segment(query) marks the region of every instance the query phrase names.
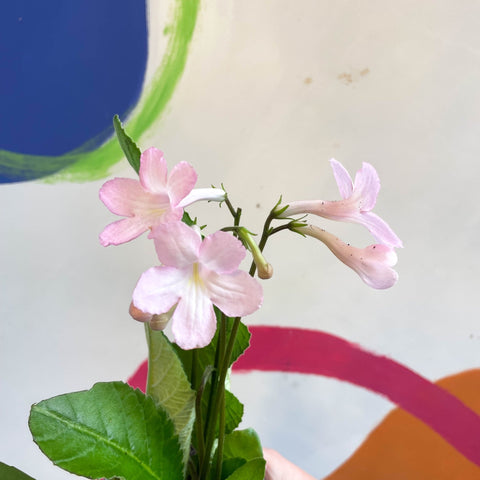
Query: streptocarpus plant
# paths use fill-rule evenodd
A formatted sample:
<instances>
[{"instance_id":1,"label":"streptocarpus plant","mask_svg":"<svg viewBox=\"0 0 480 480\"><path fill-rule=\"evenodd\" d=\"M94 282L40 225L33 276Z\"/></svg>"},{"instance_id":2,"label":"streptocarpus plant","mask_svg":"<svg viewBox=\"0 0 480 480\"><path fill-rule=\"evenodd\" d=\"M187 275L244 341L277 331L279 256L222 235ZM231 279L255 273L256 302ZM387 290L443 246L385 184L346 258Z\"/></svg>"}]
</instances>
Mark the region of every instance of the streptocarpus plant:
<instances>
[{"instance_id":1,"label":"streptocarpus plant","mask_svg":"<svg viewBox=\"0 0 480 480\"><path fill-rule=\"evenodd\" d=\"M261 253L270 237L284 230L319 239L344 263L355 271L366 284L374 288L390 288L397 281L395 248L401 246L401 241L384 221L372 212L380 186L376 170L365 162L353 181L341 164L333 159L331 163L342 199L337 201L312 201L278 202L267 216L258 244L248 229L242 224L241 209L234 206L223 188L194 188L198 176L192 166L181 161L169 173L162 152L152 147L142 153L124 131L116 116L114 122L120 145L139 179L117 178L107 181L100 190L100 198L110 211L123 218L107 226L100 235L102 245L119 245L147 232L160 262L142 274L133 292L130 314L135 319L144 323L149 355L148 379L145 394L121 382L97 383L90 390L57 396L32 406L29 423L35 442L54 463L68 471L85 477L133 480L263 480L265 467L260 441L253 429L238 430L244 407L226 387L229 369L248 346L250 334L241 318L255 312L263 302L262 287L255 275L262 279L271 278L273 270ZM364 225L379 242L362 249L350 246L318 226L307 224L305 214ZM232 218L231 223L215 233L201 228L189 217L186 207L199 200L215 201L225 205ZM249 251L253 262L248 273L238 267ZM161 331L171 323L171 340Z\"/></svg>"}]
</instances>

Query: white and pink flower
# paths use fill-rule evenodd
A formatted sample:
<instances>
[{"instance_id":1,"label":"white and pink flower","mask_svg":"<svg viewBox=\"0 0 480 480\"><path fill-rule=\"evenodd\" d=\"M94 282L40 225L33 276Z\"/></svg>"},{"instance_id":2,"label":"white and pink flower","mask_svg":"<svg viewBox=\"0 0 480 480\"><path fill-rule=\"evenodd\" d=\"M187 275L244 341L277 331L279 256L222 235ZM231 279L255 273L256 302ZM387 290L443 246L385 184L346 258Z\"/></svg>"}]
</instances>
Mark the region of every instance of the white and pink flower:
<instances>
[{"instance_id":1,"label":"white and pink flower","mask_svg":"<svg viewBox=\"0 0 480 480\"><path fill-rule=\"evenodd\" d=\"M361 169L356 174L354 183L347 171L335 158L330 161L342 200L335 201L317 200L297 201L291 202L281 215L283 219L294 215L310 213L327 219L357 223L364 225L379 243L392 247L403 247L402 242L385 221L371 211L374 208L380 187L379 177L374 167L368 163L364 162Z\"/></svg>"},{"instance_id":2,"label":"white and pink flower","mask_svg":"<svg viewBox=\"0 0 480 480\"><path fill-rule=\"evenodd\" d=\"M110 211L117 215L127 217L110 224L100 233L100 241L103 246L116 245L127 242L162 223L181 220L184 207L198 200L209 200L222 201L225 197L225 192L220 189L193 189L197 179L197 175L193 167L186 162L181 162L176 165L169 174L165 160L161 151L153 147L142 153L140 160L139 180L127 178L116 178L106 182L101 188L99 194L100 198Z\"/></svg>"},{"instance_id":3,"label":"white and pink flower","mask_svg":"<svg viewBox=\"0 0 480 480\"><path fill-rule=\"evenodd\" d=\"M353 269L368 286L377 289L386 289L392 287L398 279L398 273L392 268L397 262L397 256L395 250L391 247L386 245L380 244L371 245L364 248L357 248L345 243L335 236L321 228L311 225L307 225L294 228L296 232L316 238L324 243L341 262Z\"/></svg>"},{"instance_id":4,"label":"white and pink flower","mask_svg":"<svg viewBox=\"0 0 480 480\"><path fill-rule=\"evenodd\" d=\"M256 280L237 268L245 256L246 251L241 242L226 232L219 231L206 237L203 241L198 231L180 222L158 224L152 231L158 258L163 265L151 268L142 274L133 293L133 305L142 312L149 313L144 317L148 321L149 315L160 315L168 312L175 306L172 317L172 333L177 344L184 349L200 348L209 344L216 330L216 319L213 307L215 305L228 316L232 317L249 315L259 308L263 299L262 288Z\"/></svg>"}]
</instances>

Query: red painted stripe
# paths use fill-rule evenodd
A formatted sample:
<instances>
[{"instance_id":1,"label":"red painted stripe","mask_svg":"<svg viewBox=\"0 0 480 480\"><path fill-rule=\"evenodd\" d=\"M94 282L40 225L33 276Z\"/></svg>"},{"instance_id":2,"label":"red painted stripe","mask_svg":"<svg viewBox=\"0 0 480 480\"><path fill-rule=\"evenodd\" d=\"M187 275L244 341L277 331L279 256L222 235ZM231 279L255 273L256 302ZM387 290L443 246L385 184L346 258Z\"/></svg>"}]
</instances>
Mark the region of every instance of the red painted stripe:
<instances>
[{"instance_id":1,"label":"red painted stripe","mask_svg":"<svg viewBox=\"0 0 480 480\"><path fill-rule=\"evenodd\" d=\"M480 466L480 417L453 395L402 365L386 357L368 352L358 346L335 336L319 331L271 326L256 326L250 328L252 335L250 348L239 358L234 367L235 373L247 373L255 370L262 371L287 372L320 375L348 382L368 389L385 397L422 421L439 434L469 460ZM129 383L135 386L144 386L146 377L146 365L143 364Z\"/></svg>"}]
</instances>

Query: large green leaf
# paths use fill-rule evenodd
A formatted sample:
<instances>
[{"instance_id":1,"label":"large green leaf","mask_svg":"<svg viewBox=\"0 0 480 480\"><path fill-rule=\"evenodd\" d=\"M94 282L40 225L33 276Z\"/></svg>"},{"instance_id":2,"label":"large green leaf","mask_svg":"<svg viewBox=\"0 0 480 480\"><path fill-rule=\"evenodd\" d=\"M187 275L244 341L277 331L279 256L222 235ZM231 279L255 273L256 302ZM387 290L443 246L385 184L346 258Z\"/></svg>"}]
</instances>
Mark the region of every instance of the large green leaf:
<instances>
[{"instance_id":1,"label":"large green leaf","mask_svg":"<svg viewBox=\"0 0 480 480\"><path fill-rule=\"evenodd\" d=\"M136 144L126 133L117 114L113 119L114 128L117 136L118 141L128 161L137 173L139 173L140 165L140 160L141 152Z\"/></svg>"},{"instance_id":2,"label":"large green leaf","mask_svg":"<svg viewBox=\"0 0 480 480\"><path fill-rule=\"evenodd\" d=\"M34 480L33 478L23 472L12 466L7 465L1 462L0 463L0 480Z\"/></svg>"},{"instance_id":3,"label":"large green leaf","mask_svg":"<svg viewBox=\"0 0 480 480\"><path fill-rule=\"evenodd\" d=\"M167 411L175 426L175 431L179 438L184 455L185 463L190 452L190 444L191 434L195 418L195 393L190 386L190 382L185 373L181 362L168 338L160 331L153 331L146 323L146 332L149 349L149 364L147 384L147 393L152 396L156 403L161 406Z\"/></svg>"},{"instance_id":4,"label":"large green leaf","mask_svg":"<svg viewBox=\"0 0 480 480\"><path fill-rule=\"evenodd\" d=\"M93 479L102 478L121 478L127 480L183 480L182 451L174 431L174 425L166 412L156 406L153 399L121 382L96 383L90 390L57 396L33 405L30 413L29 426L35 441L41 449L54 463L67 471Z\"/></svg>"}]
</instances>

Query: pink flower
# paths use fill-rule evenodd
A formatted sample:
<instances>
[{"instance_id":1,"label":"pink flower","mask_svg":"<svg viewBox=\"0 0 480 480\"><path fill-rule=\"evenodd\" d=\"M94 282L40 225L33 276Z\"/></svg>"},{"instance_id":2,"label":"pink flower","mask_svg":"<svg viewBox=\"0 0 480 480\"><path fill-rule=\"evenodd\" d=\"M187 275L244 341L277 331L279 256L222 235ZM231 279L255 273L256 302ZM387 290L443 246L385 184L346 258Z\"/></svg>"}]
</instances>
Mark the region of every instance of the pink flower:
<instances>
[{"instance_id":1,"label":"pink flower","mask_svg":"<svg viewBox=\"0 0 480 480\"><path fill-rule=\"evenodd\" d=\"M380 243L392 247L403 247L402 242L383 219L371 212L375 205L380 186L378 174L372 165L364 162L361 169L356 174L354 183L347 171L338 161L331 159L331 165L342 199L338 201L326 201L320 200L291 202L281 216L284 218L299 214L311 213L328 219L358 223L364 225L376 239Z\"/></svg>"},{"instance_id":2,"label":"pink flower","mask_svg":"<svg viewBox=\"0 0 480 480\"><path fill-rule=\"evenodd\" d=\"M397 256L393 248L389 246L380 244L372 245L362 249L351 246L345 243L338 238L321 228L311 225L300 226L295 228L296 232L316 238L322 241L340 261L354 270L368 286L377 289L386 289L392 287L398 279L398 273L392 268L397 262Z\"/></svg>"},{"instance_id":3,"label":"pink flower","mask_svg":"<svg viewBox=\"0 0 480 480\"><path fill-rule=\"evenodd\" d=\"M152 147L142 153L140 160L139 180L124 178L116 178L105 183L101 188L99 194L101 200L113 214L127 217L108 225L100 235L100 241L103 246L116 245L127 242L137 237L146 231L162 223L181 220L183 213L183 208L189 204L202 199L222 201L226 195L221 189L204 189L192 190L197 180L197 174L191 165L185 162L178 163L168 175L166 162L161 151Z\"/></svg>"},{"instance_id":4,"label":"pink flower","mask_svg":"<svg viewBox=\"0 0 480 480\"><path fill-rule=\"evenodd\" d=\"M260 307L263 299L262 289L258 282L243 271L237 269L246 252L241 242L226 232L219 231L206 237L203 242L199 233L181 222L157 225L152 232L158 257L163 265L151 268L142 274L133 293L133 303L136 308L151 315L165 313L176 306L172 316L172 330L176 343L183 349L200 348L209 344L216 330L216 319L213 307L215 305L228 316L244 316L252 313Z\"/></svg>"}]
</instances>

